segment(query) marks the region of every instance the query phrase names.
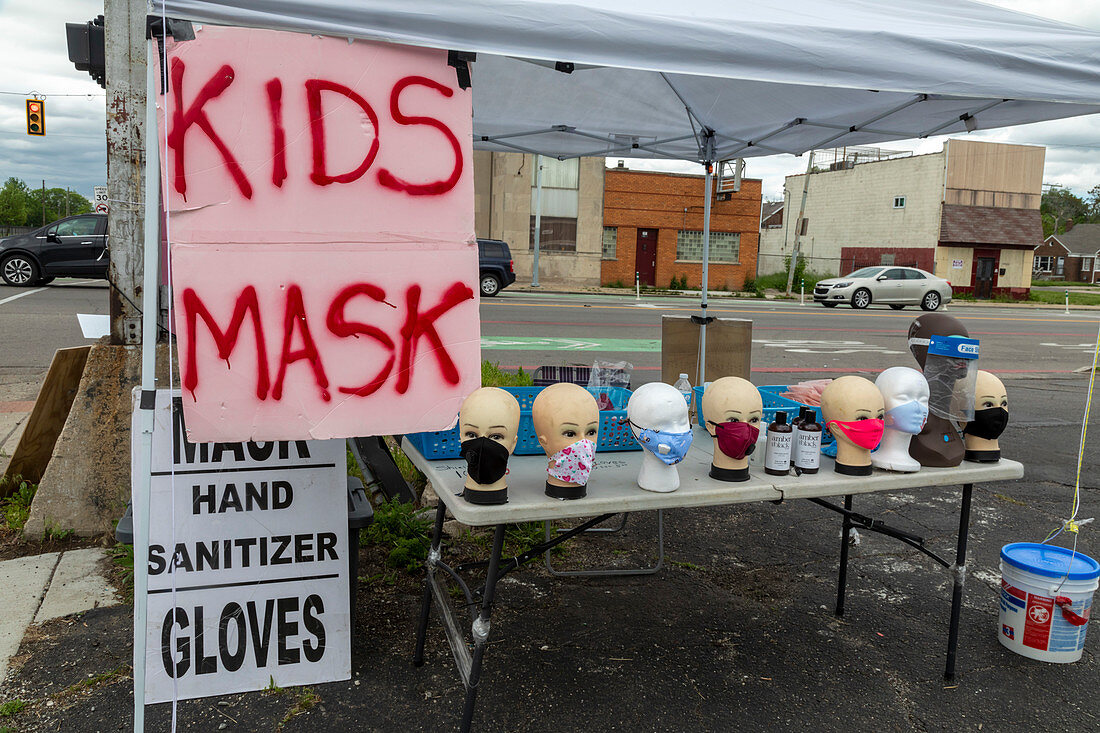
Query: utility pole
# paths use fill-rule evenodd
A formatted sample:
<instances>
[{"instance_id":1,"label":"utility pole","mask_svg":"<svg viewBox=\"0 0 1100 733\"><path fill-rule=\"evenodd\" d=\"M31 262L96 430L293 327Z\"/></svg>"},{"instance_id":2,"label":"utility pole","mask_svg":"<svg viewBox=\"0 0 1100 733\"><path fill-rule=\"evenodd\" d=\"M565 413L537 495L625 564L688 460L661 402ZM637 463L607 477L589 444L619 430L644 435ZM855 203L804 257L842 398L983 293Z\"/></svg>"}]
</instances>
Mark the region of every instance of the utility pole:
<instances>
[{"instance_id":1,"label":"utility pole","mask_svg":"<svg viewBox=\"0 0 1100 733\"><path fill-rule=\"evenodd\" d=\"M42 226L46 226L46 193L45 182L43 178L42 183L41 191L42 193L41 197L42 203Z\"/></svg>"},{"instance_id":2,"label":"utility pole","mask_svg":"<svg viewBox=\"0 0 1100 733\"><path fill-rule=\"evenodd\" d=\"M814 151L810 150L806 173L804 179L800 210L796 222L795 242L790 261L786 291L786 295L790 295L792 290L794 278L800 253L802 230L804 221L809 177L812 173L814 158Z\"/></svg>"},{"instance_id":3,"label":"utility pole","mask_svg":"<svg viewBox=\"0 0 1100 733\"><path fill-rule=\"evenodd\" d=\"M69 187L66 187L66 191L65 206L66 210L65 214L67 218L70 214L70 191Z\"/></svg>"},{"instance_id":4,"label":"utility pole","mask_svg":"<svg viewBox=\"0 0 1100 733\"><path fill-rule=\"evenodd\" d=\"M109 237L109 277L113 286L110 291L111 341L115 344L141 344L141 317L137 303L141 302L143 268L143 208L145 140L146 45L147 5L143 0L104 0L105 35L108 191L110 206L108 215Z\"/></svg>"}]
</instances>

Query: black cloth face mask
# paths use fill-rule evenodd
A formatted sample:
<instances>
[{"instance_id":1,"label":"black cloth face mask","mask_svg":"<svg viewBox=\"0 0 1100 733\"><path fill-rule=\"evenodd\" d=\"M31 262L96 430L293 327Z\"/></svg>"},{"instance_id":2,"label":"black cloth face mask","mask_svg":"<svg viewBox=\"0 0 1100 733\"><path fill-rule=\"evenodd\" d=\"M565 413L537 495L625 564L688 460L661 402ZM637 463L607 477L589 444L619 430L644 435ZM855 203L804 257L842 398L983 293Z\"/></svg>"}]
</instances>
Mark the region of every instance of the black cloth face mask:
<instances>
[{"instance_id":1,"label":"black cloth face mask","mask_svg":"<svg viewBox=\"0 0 1100 733\"><path fill-rule=\"evenodd\" d=\"M973 420L967 423L964 432L975 437L988 440L995 440L1002 434L1007 425L1009 417L1008 410L1002 407L995 407L975 411Z\"/></svg>"},{"instance_id":2,"label":"black cloth face mask","mask_svg":"<svg viewBox=\"0 0 1100 733\"><path fill-rule=\"evenodd\" d=\"M460 454L467 462L469 475L477 484L490 485L503 478L507 470L507 462L510 454L504 445L485 436L463 441L460 445Z\"/></svg>"}]
</instances>

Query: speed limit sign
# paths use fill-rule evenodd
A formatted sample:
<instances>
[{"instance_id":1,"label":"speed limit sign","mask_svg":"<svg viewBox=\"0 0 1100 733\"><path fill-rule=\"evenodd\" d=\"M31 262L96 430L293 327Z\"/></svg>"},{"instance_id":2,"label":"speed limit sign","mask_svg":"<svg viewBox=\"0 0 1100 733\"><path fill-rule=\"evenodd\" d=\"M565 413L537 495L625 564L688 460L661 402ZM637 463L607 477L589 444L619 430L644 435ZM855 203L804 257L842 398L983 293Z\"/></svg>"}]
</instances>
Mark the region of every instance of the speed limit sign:
<instances>
[{"instance_id":1,"label":"speed limit sign","mask_svg":"<svg viewBox=\"0 0 1100 733\"><path fill-rule=\"evenodd\" d=\"M96 213L109 213L107 186L94 186L94 209Z\"/></svg>"}]
</instances>

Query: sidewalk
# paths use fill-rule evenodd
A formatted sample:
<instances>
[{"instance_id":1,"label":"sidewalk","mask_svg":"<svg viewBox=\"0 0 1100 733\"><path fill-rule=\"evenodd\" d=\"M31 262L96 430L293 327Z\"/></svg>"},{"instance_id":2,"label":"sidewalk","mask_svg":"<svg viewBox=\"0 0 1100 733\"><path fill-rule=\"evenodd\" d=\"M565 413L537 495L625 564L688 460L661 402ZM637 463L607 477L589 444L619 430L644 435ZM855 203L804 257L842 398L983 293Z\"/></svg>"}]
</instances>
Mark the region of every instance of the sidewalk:
<instances>
[{"instance_id":1,"label":"sidewalk","mask_svg":"<svg viewBox=\"0 0 1100 733\"><path fill-rule=\"evenodd\" d=\"M42 624L54 619L89 610L118 604L119 600L101 570L102 565L108 561L105 549L88 548L17 558L0 562L0 637L0 691L4 688L8 675L9 662L17 652L29 626Z\"/></svg>"}]
</instances>

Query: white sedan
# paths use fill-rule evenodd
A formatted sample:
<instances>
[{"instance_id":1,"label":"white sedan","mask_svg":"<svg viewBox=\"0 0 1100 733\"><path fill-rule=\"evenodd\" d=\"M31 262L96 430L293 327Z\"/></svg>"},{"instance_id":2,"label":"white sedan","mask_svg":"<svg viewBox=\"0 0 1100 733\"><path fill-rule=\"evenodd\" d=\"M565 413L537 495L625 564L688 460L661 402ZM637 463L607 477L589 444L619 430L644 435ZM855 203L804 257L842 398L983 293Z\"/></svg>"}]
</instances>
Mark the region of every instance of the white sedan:
<instances>
[{"instance_id":1,"label":"white sedan","mask_svg":"<svg viewBox=\"0 0 1100 733\"><path fill-rule=\"evenodd\" d=\"M952 300L952 289L949 282L923 270L908 267L877 266L863 268L843 277L821 280L816 284L813 294L814 301L830 308L843 303L857 309L864 309L873 303L887 304L898 311L908 305L920 305L925 311L933 311Z\"/></svg>"}]
</instances>

